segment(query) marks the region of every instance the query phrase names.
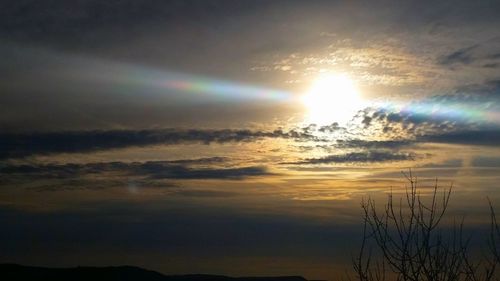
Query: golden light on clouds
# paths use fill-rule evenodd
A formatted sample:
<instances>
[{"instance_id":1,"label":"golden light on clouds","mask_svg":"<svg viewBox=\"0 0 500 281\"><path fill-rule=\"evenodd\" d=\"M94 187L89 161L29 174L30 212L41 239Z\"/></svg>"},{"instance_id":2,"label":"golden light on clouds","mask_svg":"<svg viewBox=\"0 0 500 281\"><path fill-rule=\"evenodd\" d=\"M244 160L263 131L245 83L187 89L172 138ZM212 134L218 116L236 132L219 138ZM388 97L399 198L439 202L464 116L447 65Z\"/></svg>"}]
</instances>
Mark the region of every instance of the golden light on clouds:
<instances>
[{"instance_id":1,"label":"golden light on clouds","mask_svg":"<svg viewBox=\"0 0 500 281\"><path fill-rule=\"evenodd\" d=\"M358 90L354 82L349 76L342 74L329 73L320 75L313 83L310 88L302 98L302 100L308 111L308 121L317 124L330 124L334 122L343 123L347 123L355 114L358 110L362 109L364 103Z\"/></svg>"}]
</instances>

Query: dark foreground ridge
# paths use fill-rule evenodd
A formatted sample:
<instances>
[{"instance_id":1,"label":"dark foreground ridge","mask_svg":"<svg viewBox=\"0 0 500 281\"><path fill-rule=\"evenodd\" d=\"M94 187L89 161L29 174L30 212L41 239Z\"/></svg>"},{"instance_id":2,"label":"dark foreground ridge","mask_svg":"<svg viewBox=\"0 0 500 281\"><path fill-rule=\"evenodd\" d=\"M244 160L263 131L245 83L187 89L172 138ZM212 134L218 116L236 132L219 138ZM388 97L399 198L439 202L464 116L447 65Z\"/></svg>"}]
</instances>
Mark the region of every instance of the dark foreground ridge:
<instances>
[{"instance_id":1,"label":"dark foreground ridge","mask_svg":"<svg viewBox=\"0 0 500 281\"><path fill-rule=\"evenodd\" d=\"M64 268L51 268L24 266L15 264L0 264L0 279L5 281L18 280L28 281L35 280L49 280L53 281L64 280L80 281L109 280L117 280L126 281L130 280L151 281L308 281L300 276L264 277L231 277L216 275L195 274L185 275L166 275L153 271L131 266L105 267L86 267Z\"/></svg>"}]
</instances>

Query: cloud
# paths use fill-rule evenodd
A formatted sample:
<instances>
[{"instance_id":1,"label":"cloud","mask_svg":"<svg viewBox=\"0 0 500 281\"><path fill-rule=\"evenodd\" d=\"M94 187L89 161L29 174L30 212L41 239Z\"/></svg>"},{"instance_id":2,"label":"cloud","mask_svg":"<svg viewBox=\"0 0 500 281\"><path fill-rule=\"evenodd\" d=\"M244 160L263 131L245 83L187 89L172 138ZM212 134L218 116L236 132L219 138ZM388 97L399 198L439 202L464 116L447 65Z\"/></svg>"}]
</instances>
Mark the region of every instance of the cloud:
<instances>
[{"instance_id":1,"label":"cloud","mask_svg":"<svg viewBox=\"0 0 500 281\"><path fill-rule=\"evenodd\" d=\"M75 177L76 178L59 179L59 180L28 187L25 189L30 191L43 192L70 191L83 191L87 190L92 191L96 191L111 188L121 188L125 187L132 189L139 187L156 188L168 188L177 187L177 185L171 182L162 181L162 182L145 179L136 179L132 180L124 178L122 179L86 179ZM28 175L25 180L30 178Z\"/></svg>"},{"instance_id":2,"label":"cloud","mask_svg":"<svg viewBox=\"0 0 500 281\"><path fill-rule=\"evenodd\" d=\"M338 126L340 125L336 122L333 123L329 125L326 125L322 126L317 130L320 132L332 132L341 131L345 131L345 128L340 126Z\"/></svg>"},{"instance_id":3,"label":"cloud","mask_svg":"<svg viewBox=\"0 0 500 281\"><path fill-rule=\"evenodd\" d=\"M438 134L428 135L422 136L418 138L419 141L424 142L434 142L439 143L460 144L475 145L492 146L497 146L500 142L500 129L494 129L492 130L469 130L450 132Z\"/></svg>"},{"instance_id":4,"label":"cloud","mask_svg":"<svg viewBox=\"0 0 500 281\"><path fill-rule=\"evenodd\" d=\"M175 30L175 25L191 26L190 17L194 16L200 20L210 23L222 17L233 16L239 13L244 13L263 5L247 1L243 3L230 1L218 1L214 3L207 3L203 1L144 1L139 2L131 0L104 2L96 0L84 0L71 3L64 1L41 2L34 0L22 0L18 1L6 0L0 12L0 35L11 40L48 43L54 45L76 48L89 48L88 44L84 44L91 37L96 44L105 45L117 43L112 39L121 38L130 38L138 34L146 32L151 27L161 25L169 29Z\"/></svg>"},{"instance_id":5,"label":"cloud","mask_svg":"<svg viewBox=\"0 0 500 281\"><path fill-rule=\"evenodd\" d=\"M191 164L209 164L220 163L228 161L230 159L227 157L221 157L218 156L214 157L208 157L192 159L181 159L179 160L163 161L167 163L178 164L184 164L182 165Z\"/></svg>"},{"instance_id":6,"label":"cloud","mask_svg":"<svg viewBox=\"0 0 500 281\"><path fill-rule=\"evenodd\" d=\"M166 166L160 163L147 163L137 167L131 167L137 173L146 175L153 179L227 179L240 180L249 177L256 176L271 175L265 167L257 166L234 168L209 168L195 169L179 165L168 165Z\"/></svg>"},{"instance_id":7,"label":"cloud","mask_svg":"<svg viewBox=\"0 0 500 281\"><path fill-rule=\"evenodd\" d=\"M397 140L381 141L369 141L358 139L338 141L339 147L354 148L358 147L365 148L379 148L396 149L425 142L431 142L457 144L497 146L500 141L500 121L497 117L500 111L500 104L498 100L500 89L500 84L497 80L478 85L472 85L460 88L461 93L431 97L417 102L410 103L400 109L383 108L379 109L366 109L360 113L362 120L368 116L371 120L368 126L363 125L364 130L374 136L378 136L382 138L392 138Z\"/></svg>"},{"instance_id":8,"label":"cloud","mask_svg":"<svg viewBox=\"0 0 500 281\"><path fill-rule=\"evenodd\" d=\"M453 130L456 123L445 116L440 116L429 114L423 111L428 110L422 107L417 108L411 105L407 107L417 110L398 109L394 110L390 108L368 109L361 111L360 115L362 119L362 132L368 133L372 135L377 135L384 138L412 140L418 135L427 134L435 132L441 132ZM363 122L369 118L370 122Z\"/></svg>"},{"instance_id":9,"label":"cloud","mask_svg":"<svg viewBox=\"0 0 500 281\"><path fill-rule=\"evenodd\" d=\"M234 179L238 180L253 176L271 175L264 166L256 166L232 168L194 168L189 166L183 165L178 161L149 161L147 162L104 162L80 164L70 164L24 165L6 165L0 168L0 176L4 177L17 176L28 179L72 179L87 176L118 172L123 175L134 176L142 176L151 179ZM218 157L216 158L201 158L199 163L207 163L212 160L220 161ZM185 163L196 163L196 160L185 160Z\"/></svg>"},{"instance_id":10,"label":"cloud","mask_svg":"<svg viewBox=\"0 0 500 281\"><path fill-rule=\"evenodd\" d=\"M485 68L496 68L498 65L498 61L500 58L500 53L498 53L498 45L493 43L486 46L481 46L477 44L464 48L458 50L446 55L444 55L438 58L438 64L450 67L452 68L457 65L480 65Z\"/></svg>"},{"instance_id":11,"label":"cloud","mask_svg":"<svg viewBox=\"0 0 500 281\"><path fill-rule=\"evenodd\" d=\"M111 149L125 148L134 146L163 145L172 145L186 143L202 143L208 145L214 143L245 142L252 141L264 138L280 138L300 140L305 140L314 139L314 136L303 131L294 130L286 131L278 130L272 131L254 131L241 129L239 130L225 129L219 130L207 130L193 129L189 130L167 129L159 130L120 130L98 131L83 131L40 133L8 134L0 134L0 159L19 158L40 154L89 152Z\"/></svg>"},{"instance_id":12,"label":"cloud","mask_svg":"<svg viewBox=\"0 0 500 281\"><path fill-rule=\"evenodd\" d=\"M206 194L202 192L198 193L182 193L183 189L174 188L179 186L175 180L241 180L252 177L276 175L263 166L249 166L228 168L217 166L226 158L218 157L208 158L168 161L128 162L102 162L79 164L25 164L21 165L11 164L0 165L0 187L18 187L37 192L58 191L99 190L111 188L126 188L131 192L136 192L140 189L146 188L151 189L168 189L169 194L194 197L223 196L230 196L226 194Z\"/></svg>"},{"instance_id":13,"label":"cloud","mask_svg":"<svg viewBox=\"0 0 500 281\"><path fill-rule=\"evenodd\" d=\"M498 116L500 112L500 80L490 80L483 83L466 85L457 88L453 94L448 94L432 96L408 103L383 105L379 107L367 108L359 112L356 119L361 134L379 137L385 139L396 139L398 142L381 144L382 145L395 146L409 144L413 141L421 142L426 141L436 141L445 142L448 138L451 143L458 143L466 140L468 133L478 133L478 140L468 139L471 144L483 142L480 138L484 135L496 137L495 131L500 130L500 120ZM359 145L369 145L369 143L361 143L357 141ZM457 139L452 139L453 135ZM403 143L398 143L401 139Z\"/></svg>"},{"instance_id":14,"label":"cloud","mask_svg":"<svg viewBox=\"0 0 500 281\"><path fill-rule=\"evenodd\" d=\"M204 198L223 197L231 197L236 196L239 194L236 192L223 191L213 190L176 190L171 192L168 194L172 194L187 197L199 197Z\"/></svg>"},{"instance_id":15,"label":"cloud","mask_svg":"<svg viewBox=\"0 0 500 281\"><path fill-rule=\"evenodd\" d=\"M500 63L487 63L482 66L485 68L490 68L495 69L493 68L498 68L500 67Z\"/></svg>"},{"instance_id":16,"label":"cloud","mask_svg":"<svg viewBox=\"0 0 500 281\"><path fill-rule=\"evenodd\" d=\"M469 64L474 61L473 55L473 51L479 47L479 45L477 44L464 48L460 49L449 54L441 57L438 61L439 64L448 66L456 64Z\"/></svg>"},{"instance_id":17,"label":"cloud","mask_svg":"<svg viewBox=\"0 0 500 281\"><path fill-rule=\"evenodd\" d=\"M409 140L397 140L381 141L377 141L357 139L348 139L346 140L337 140L336 146L342 148L352 148L375 149L386 149L397 150L401 148L406 147L413 146L415 143Z\"/></svg>"},{"instance_id":18,"label":"cloud","mask_svg":"<svg viewBox=\"0 0 500 281\"><path fill-rule=\"evenodd\" d=\"M450 159L440 163L430 163L420 166L420 168L458 168L463 166L463 159Z\"/></svg>"},{"instance_id":19,"label":"cloud","mask_svg":"<svg viewBox=\"0 0 500 281\"><path fill-rule=\"evenodd\" d=\"M500 94L500 79L492 79L486 81L482 83L467 84L457 88L457 92L464 94L475 95L473 96L469 96L469 99L473 98L480 99L491 98L489 99L497 98Z\"/></svg>"},{"instance_id":20,"label":"cloud","mask_svg":"<svg viewBox=\"0 0 500 281\"><path fill-rule=\"evenodd\" d=\"M500 157L489 157L479 156L481 157L477 157L472 160L472 166L477 167L490 167L499 168L500 166Z\"/></svg>"},{"instance_id":21,"label":"cloud","mask_svg":"<svg viewBox=\"0 0 500 281\"><path fill-rule=\"evenodd\" d=\"M494 53L487 56L489 59L500 59L500 52L498 53Z\"/></svg>"},{"instance_id":22,"label":"cloud","mask_svg":"<svg viewBox=\"0 0 500 281\"><path fill-rule=\"evenodd\" d=\"M417 154L411 153L393 153L381 151L369 151L367 152L355 152L343 154L333 155L328 156L319 158L311 158L296 162L289 162L283 164L318 164L341 163L362 163L385 162L404 161L411 160L415 160Z\"/></svg>"}]
</instances>

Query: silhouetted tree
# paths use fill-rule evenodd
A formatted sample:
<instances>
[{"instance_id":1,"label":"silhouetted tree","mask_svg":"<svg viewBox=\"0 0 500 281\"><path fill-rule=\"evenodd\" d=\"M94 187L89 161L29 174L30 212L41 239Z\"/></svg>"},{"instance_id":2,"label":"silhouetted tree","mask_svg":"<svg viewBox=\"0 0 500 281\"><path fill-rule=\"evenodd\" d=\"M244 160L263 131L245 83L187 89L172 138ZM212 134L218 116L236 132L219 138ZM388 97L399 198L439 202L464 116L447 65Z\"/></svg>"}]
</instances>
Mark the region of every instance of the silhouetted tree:
<instances>
[{"instance_id":1,"label":"silhouetted tree","mask_svg":"<svg viewBox=\"0 0 500 281\"><path fill-rule=\"evenodd\" d=\"M465 238L463 232L463 219L458 223L453 223L451 230L440 227L447 209L452 191L452 187L440 189L436 180L431 195L424 199L417 185L417 178L410 173L403 173L408 182L404 196L395 201L393 191L388 196L387 202L381 211L377 208L374 200L370 198L362 201L363 217L363 238L358 256L353 259L353 266L357 279L361 281L384 281L388 280L411 281L484 281L499 280L497 266L500 261L500 231L493 208L490 201L491 221L491 231L489 239L489 246L490 252L481 258L474 260L469 249L470 238Z\"/></svg>"}]
</instances>

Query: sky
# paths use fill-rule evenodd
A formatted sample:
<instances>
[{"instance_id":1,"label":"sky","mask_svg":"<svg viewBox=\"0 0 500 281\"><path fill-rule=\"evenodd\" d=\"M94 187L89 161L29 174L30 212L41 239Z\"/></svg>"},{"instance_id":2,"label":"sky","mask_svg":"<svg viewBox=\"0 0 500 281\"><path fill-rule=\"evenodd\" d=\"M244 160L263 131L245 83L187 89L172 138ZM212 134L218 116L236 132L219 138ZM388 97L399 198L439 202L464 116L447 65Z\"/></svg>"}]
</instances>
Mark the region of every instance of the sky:
<instances>
[{"instance_id":1,"label":"sky","mask_svg":"<svg viewBox=\"0 0 500 281\"><path fill-rule=\"evenodd\" d=\"M204 273L238 276L301 275L311 279L334 279L350 268L351 256L357 252L361 237L361 199L371 197L383 203L391 189L397 195L405 190L405 172L417 176L424 197L437 178L440 186L454 186L449 212L451 216L464 217L472 232L479 233L488 223L487 197L500 209L500 12L499 1L263 1L189 0L179 1L85 0L65 1L5 0L0 2L0 223L0 261L42 266L112 265L133 264L167 274Z\"/></svg>"}]
</instances>

